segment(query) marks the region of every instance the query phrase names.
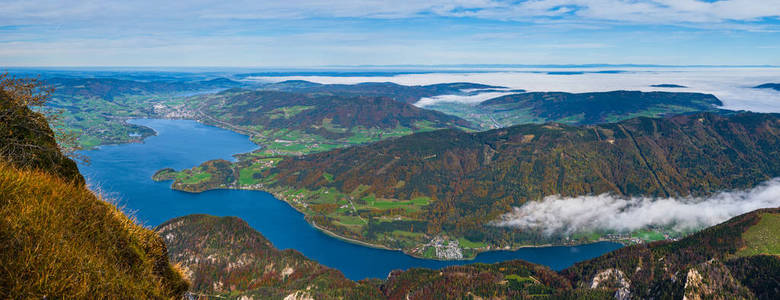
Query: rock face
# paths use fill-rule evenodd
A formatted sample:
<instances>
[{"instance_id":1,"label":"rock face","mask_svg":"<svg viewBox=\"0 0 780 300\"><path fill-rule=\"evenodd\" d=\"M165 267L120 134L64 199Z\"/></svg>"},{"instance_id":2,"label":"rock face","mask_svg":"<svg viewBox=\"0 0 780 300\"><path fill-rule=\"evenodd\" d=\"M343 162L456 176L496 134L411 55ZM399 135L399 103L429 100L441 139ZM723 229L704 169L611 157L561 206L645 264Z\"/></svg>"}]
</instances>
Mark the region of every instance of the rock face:
<instances>
[{"instance_id":1,"label":"rock face","mask_svg":"<svg viewBox=\"0 0 780 300\"><path fill-rule=\"evenodd\" d=\"M625 247L589 261L578 263L560 273L570 279L575 288L601 289L612 292L616 298L627 296L633 299L729 299L775 299L780 292L780 254L771 248L763 247L764 251L757 254L743 254L742 250L748 245L759 243L772 243L773 239L766 239L762 236L756 240L751 232L778 234L776 226L762 221L780 215L780 208L759 210L736 217L726 222L709 228L678 241L664 241Z\"/></svg>"},{"instance_id":2,"label":"rock face","mask_svg":"<svg viewBox=\"0 0 780 300\"><path fill-rule=\"evenodd\" d=\"M615 298L621 300L630 299L630 282L622 271L612 268L610 268L595 275L591 282L590 288L593 289L603 288L612 289L616 289Z\"/></svg>"},{"instance_id":3,"label":"rock face","mask_svg":"<svg viewBox=\"0 0 780 300\"><path fill-rule=\"evenodd\" d=\"M690 300L713 299L747 299L756 297L752 292L733 277L730 270L718 260L713 259L689 269L685 277L684 294L683 299Z\"/></svg>"}]
</instances>

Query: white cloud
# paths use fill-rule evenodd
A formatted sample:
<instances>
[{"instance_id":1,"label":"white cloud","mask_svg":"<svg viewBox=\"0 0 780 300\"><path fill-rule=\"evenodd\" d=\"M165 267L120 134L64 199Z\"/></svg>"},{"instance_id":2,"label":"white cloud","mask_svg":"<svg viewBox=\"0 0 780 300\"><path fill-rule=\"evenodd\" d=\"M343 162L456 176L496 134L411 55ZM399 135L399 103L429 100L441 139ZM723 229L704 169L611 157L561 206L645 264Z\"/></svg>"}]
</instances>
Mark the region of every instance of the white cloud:
<instances>
[{"instance_id":1,"label":"white cloud","mask_svg":"<svg viewBox=\"0 0 780 300\"><path fill-rule=\"evenodd\" d=\"M780 92L768 89L753 89L757 85L780 80L780 68L618 68L627 72L618 74L588 73L577 75L551 75L546 73L552 71L577 71L588 72L612 70L616 68L518 69L508 68L479 73L447 73L409 74L386 77L345 77L311 76L259 77L253 79L265 81L304 80L327 84L332 83L352 84L363 82L392 82L405 85L423 85L454 82L469 82L508 87L512 89L524 89L530 91L557 91L577 93L622 90L688 92L710 93L722 100L725 109L748 110L759 112L780 112ZM473 104L487 99L490 94L473 96L448 96L429 98L422 104L426 105L443 100ZM663 83L683 85L689 88L656 88L649 86Z\"/></svg>"},{"instance_id":2,"label":"white cloud","mask_svg":"<svg viewBox=\"0 0 780 300\"><path fill-rule=\"evenodd\" d=\"M284 19L328 17L345 18L376 18L385 19L417 17L427 15L435 15L451 17L470 17L505 20L527 20L538 17L556 17L663 24L672 23L689 23L737 21L750 21L762 18L775 18L780 16L780 0L724 0L712 2L693 0L538 0L519 1L487 0L463 0L449 1L443 0L421 1L406 0L390 1L375 0L361 1L296 0L286 1L245 1L231 2L207 0L179 2L139 1L61 1L34 0L30 1L0 1L0 12L7 20L36 18L50 20L74 19L87 20L96 18L109 20L118 16L144 18L191 19Z\"/></svg>"},{"instance_id":3,"label":"white cloud","mask_svg":"<svg viewBox=\"0 0 780 300\"><path fill-rule=\"evenodd\" d=\"M722 192L709 197L661 198L632 197L628 198L605 194L594 196L568 197L553 196L547 197L541 201L532 201L502 216L492 225L512 227L529 230L540 230L547 234L562 233L567 234L597 230L612 230L620 232L627 232L652 226L664 226L680 231L698 229L723 222L735 216L761 208L780 207L780 179L774 179L752 189L743 191Z\"/></svg>"},{"instance_id":4,"label":"white cloud","mask_svg":"<svg viewBox=\"0 0 780 300\"><path fill-rule=\"evenodd\" d=\"M512 94L511 92L487 92L471 95L442 95L431 97L426 97L422 98L417 102L413 104L419 107L423 107L439 103L451 102L455 102L465 104L477 104L482 102L486 100L502 96Z\"/></svg>"}]
</instances>

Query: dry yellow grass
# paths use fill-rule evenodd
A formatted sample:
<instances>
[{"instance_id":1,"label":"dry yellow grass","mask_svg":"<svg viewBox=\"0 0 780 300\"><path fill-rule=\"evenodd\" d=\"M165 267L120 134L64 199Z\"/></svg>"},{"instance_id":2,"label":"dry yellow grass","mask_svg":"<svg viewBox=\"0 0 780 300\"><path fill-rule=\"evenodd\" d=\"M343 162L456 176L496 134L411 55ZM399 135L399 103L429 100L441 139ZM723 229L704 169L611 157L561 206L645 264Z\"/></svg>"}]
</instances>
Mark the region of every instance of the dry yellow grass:
<instances>
[{"instance_id":1,"label":"dry yellow grass","mask_svg":"<svg viewBox=\"0 0 780 300\"><path fill-rule=\"evenodd\" d=\"M187 284L177 270L169 264L166 249L161 238L152 231L138 225L114 206L101 199L83 185L69 183L60 178L41 171L22 170L0 163L0 299L34 298L147 299L180 298L187 288Z\"/></svg>"}]
</instances>

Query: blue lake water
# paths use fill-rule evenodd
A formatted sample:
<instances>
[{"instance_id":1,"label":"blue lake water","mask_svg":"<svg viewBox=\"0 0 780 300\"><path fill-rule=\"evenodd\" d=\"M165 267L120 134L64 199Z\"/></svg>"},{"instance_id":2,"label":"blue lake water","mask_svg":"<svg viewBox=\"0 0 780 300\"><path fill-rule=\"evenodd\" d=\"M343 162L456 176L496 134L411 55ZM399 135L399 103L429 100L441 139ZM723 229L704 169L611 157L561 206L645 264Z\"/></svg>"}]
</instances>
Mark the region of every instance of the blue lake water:
<instances>
[{"instance_id":1,"label":"blue lake water","mask_svg":"<svg viewBox=\"0 0 780 300\"><path fill-rule=\"evenodd\" d=\"M240 190L215 190L197 194L175 191L169 188L170 182L153 182L150 177L159 169L169 167L177 169L189 168L211 159L232 159L232 154L247 152L257 148L246 136L218 128L184 120L154 120L144 119L131 122L154 128L158 135L146 139L143 143L102 146L97 150L83 152L91 159L90 165L79 165L80 169L93 188L114 199L141 222L151 227L175 217L199 213L221 216L237 216L246 221L280 249L292 248L325 265L341 270L348 278L357 280L369 277L385 278L390 271L415 267L440 268L447 266L475 262L489 263L515 259L520 259L546 265L558 271L576 262L588 259L619 248L619 244L606 242L570 247L525 248L514 251L501 251L482 253L474 261L441 261L417 259L400 252L370 248L349 243L328 236L309 225L301 214L282 201L265 192Z\"/></svg>"}]
</instances>

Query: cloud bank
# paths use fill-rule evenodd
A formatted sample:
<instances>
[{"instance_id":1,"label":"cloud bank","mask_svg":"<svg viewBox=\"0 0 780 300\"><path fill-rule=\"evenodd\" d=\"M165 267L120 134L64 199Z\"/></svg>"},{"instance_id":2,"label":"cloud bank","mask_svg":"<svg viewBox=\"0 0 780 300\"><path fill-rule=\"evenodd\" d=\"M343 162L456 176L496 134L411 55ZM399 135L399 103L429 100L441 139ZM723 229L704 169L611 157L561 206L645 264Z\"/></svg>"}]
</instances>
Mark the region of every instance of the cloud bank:
<instances>
[{"instance_id":1,"label":"cloud bank","mask_svg":"<svg viewBox=\"0 0 780 300\"><path fill-rule=\"evenodd\" d=\"M752 87L760 84L780 81L780 68L667 68L635 67L633 68L619 68L623 73L596 73L600 71L616 71L612 69L587 68L545 69L530 69L510 68L485 72L463 73L448 73L444 71L437 73L411 74L383 77L342 77L320 76L256 77L250 79L265 81L304 80L327 84L335 83L344 84L353 84L363 82L392 82L404 85L423 85L453 82L469 82L508 87L512 89L524 89L528 91L556 91L578 93L623 90L712 93L724 103L723 109L748 110L758 112L780 112L780 92L768 89L756 89ZM488 99L492 94L486 93L474 96L442 96L424 99L417 105L424 106L444 102L456 102L468 104L475 104ZM650 86L663 83L684 85L689 88L659 88ZM577 75L550 75L552 71L557 72L564 71L585 72Z\"/></svg>"},{"instance_id":2,"label":"cloud bank","mask_svg":"<svg viewBox=\"0 0 780 300\"><path fill-rule=\"evenodd\" d=\"M440 103L453 102L465 104L478 104L484 101L494 98L506 95L513 94L512 92L486 92L470 95L442 95L431 97L426 97L422 98L414 104L415 106L422 107Z\"/></svg>"},{"instance_id":3,"label":"cloud bank","mask_svg":"<svg viewBox=\"0 0 780 300\"><path fill-rule=\"evenodd\" d=\"M169 2L162 5L156 1L69 1L61 3L45 0L25 1L0 1L5 16L11 20L18 18L50 20L82 20L92 18L132 17L144 20L149 18L216 19L289 19L312 18L368 18L385 19L410 18L423 16L460 17L500 20L527 20L534 18L596 20L661 24L668 23L719 23L733 21L752 21L780 16L780 0L725 0L715 1L681 0L540 0L515 1L495 0L437 0L425 1L401 0L389 2L380 0L352 1L299 0L291 1L240 1L236 3L220 1L202 0L183 2Z\"/></svg>"},{"instance_id":4,"label":"cloud bank","mask_svg":"<svg viewBox=\"0 0 780 300\"><path fill-rule=\"evenodd\" d=\"M612 230L620 232L627 232L648 227L663 226L678 231L697 229L718 224L735 216L761 208L780 207L780 178L776 178L749 190L724 192L707 197L661 198L635 197L625 198L607 194L592 196L570 197L551 196L539 201L530 202L500 217L493 225L531 230L539 230L549 235L560 233L567 234L597 230Z\"/></svg>"}]
</instances>

